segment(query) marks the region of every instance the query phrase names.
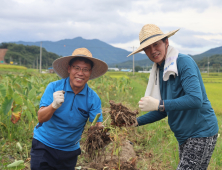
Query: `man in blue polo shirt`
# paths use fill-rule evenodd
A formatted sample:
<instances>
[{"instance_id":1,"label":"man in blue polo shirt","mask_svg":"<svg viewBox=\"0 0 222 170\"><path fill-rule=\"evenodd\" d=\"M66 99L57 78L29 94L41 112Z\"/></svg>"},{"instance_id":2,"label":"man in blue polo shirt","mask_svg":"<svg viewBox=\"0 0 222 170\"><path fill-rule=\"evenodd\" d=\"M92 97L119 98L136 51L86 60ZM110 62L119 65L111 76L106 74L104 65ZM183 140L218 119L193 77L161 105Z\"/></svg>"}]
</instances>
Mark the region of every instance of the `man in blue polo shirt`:
<instances>
[{"instance_id":1,"label":"man in blue polo shirt","mask_svg":"<svg viewBox=\"0 0 222 170\"><path fill-rule=\"evenodd\" d=\"M40 102L40 108L38 112L38 118L39 122L34 129L34 134L31 152L31 169L34 170L56 169L61 170L73 170L76 164L78 155L81 154L80 146L79 142L86 123L88 119L91 123L97 114L101 112L101 114L95 126L102 126L102 119L101 101L98 95L87 85L87 81L98 77L104 74L109 69L106 63L98 59L92 57L90 51L85 48L79 48L73 52L72 56L62 57L53 62L53 69L63 79L50 83L45 90Z\"/></svg>"}]
</instances>

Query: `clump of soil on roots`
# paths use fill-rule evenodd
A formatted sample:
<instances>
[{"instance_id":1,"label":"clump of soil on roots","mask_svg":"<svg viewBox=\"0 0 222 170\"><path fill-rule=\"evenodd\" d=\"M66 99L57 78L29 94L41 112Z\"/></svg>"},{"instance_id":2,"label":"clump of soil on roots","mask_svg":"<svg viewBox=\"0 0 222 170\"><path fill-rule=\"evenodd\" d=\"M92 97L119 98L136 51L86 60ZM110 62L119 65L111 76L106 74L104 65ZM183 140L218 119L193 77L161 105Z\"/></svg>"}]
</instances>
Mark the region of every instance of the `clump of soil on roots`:
<instances>
[{"instance_id":1,"label":"clump of soil on roots","mask_svg":"<svg viewBox=\"0 0 222 170\"><path fill-rule=\"evenodd\" d=\"M111 140L108 132L109 130L109 128L105 128L97 127L96 126L94 127L89 129L88 132L87 139L85 145L86 143L86 150L85 150L88 154L91 159L94 159L97 158L95 157L100 155L100 149L104 148L105 146L111 142Z\"/></svg>"},{"instance_id":2,"label":"clump of soil on roots","mask_svg":"<svg viewBox=\"0 0 222 170\"><path fill-rule=\"evenodd\" d=\"M114 151L115 147L117 144L115 140L110 136L109 132L113 134L112 129L107 128L95 127L91 127L88 131L87 138L85 142L85 150L92 162L88 164L89 167L82 168L85 170L91 169L92 168L98 170L104 170L104 168L108 170L119 170L119 168L122 170L136 170L136 160L137 158L131 142L125 139L121 139L121 135L117 134L120 141L119 146L119 154L115 156ZM114 101L110 101L110 110L109 112L111 116L111 121L112 119L111 125L120 127L125 126L130 126L133 124L137 124L136 116L138 113L138 111L132 111L125 106L120 103L115 103Z\"/></svg>"},{"instance_id":3,"label":"clump of soil on roots","mask_svg":"<svg viewBox=\"0 0 222 170\"><path fill-rule=\"evenodd\" d=\"M125 125L126 126L130 126L134 124L137 124L136 115L140 113L136 110L137 111L132 111L125 106L124 106L120 103L115 104L115 102L113 101L108 102L110 103L110 107L111 109L109 113L111 114L111 118L112 120L111 124L117 126L121 127L121 126Z\"/></svg>"}]
</instances>

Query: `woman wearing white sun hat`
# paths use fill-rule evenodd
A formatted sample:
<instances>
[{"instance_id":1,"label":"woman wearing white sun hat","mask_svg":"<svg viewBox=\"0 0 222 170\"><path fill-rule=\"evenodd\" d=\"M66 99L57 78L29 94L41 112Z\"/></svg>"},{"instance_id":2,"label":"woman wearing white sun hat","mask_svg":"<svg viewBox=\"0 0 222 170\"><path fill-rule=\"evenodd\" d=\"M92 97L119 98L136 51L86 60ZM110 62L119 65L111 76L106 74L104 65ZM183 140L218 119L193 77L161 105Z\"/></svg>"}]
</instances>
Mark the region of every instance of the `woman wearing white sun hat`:
<instances>
[{"instance_id":1,"label":"woman wearing white sun hat","mask_svg":"<svg viewBox=\"0 0 222 170\"><path fill-rule=\"evenodd\" d=\"M169 45L168 38L176 33L179 30L175 30L165 34L154 24L146 24L139 33L140 47L128 56L143 51L144 51L150 60L154 62L149 79L145 95L139 102L139 107L142 111L146 111L147 113L137 118L138 126L148 124L162 119L168 116L168 123L176 138L179 144L179 153L180 161L177 170L183 170L188 169L197 170L203 170L207 169L211 157L217 140L218 125L216 116L207 97L207 96L200 72L194 60L190 56L180 53L173 47Z\"/></svg>"},{"instance_id":2,"label":"woman wearing white sun hat","mask_svg":"<svg viewBox=\"0 0 222 170\"><path fill-rule=\"evenodd\" d=\"M77 48L71 56L61 57L53 62L53 70L63 79L50 83L47 87L40 101L40 108L38 112L38 118L39 122L34 130L31 153L31 170L55 169L74 170L78 156L81 152L79 142L85 125L88 118L91 123L97 114L101 112L101 114L95 126L102 126L102 119L101 101L98 95L87 85L87 81L98 77L106 73L108 67L106 63L98 59L92 57L92 55L88 49L84 48Z\"/></svg>"}]
</instances>

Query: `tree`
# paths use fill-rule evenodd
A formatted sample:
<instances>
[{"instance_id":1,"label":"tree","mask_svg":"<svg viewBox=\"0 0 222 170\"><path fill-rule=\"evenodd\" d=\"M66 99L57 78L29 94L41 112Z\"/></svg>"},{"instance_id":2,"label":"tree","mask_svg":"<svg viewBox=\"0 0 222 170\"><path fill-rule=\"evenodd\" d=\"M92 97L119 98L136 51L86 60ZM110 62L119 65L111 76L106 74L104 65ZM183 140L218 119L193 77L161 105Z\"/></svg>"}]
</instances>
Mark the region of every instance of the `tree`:
<instances>
[{"instance_id":1,"label":"tree","mask_svg":"<svg viewBox=\"0 0 222 170\"><path fill-rule=\"evenodd\" d=\"M212 65L215 70L215 71L219 71L219 70L221 66L221 65L217 63L218 64L214 64Z\"/></svg>"},{"instance_id":2,"label":"tree","mask_svg":"<svg viewBox=\"0 0 222 170\"><path fill-rule=\"evenodd\" d=\"M34 67L38 64L36 62L40 55L40 50L38 46L31 46L19 44L11 43L2 43L1 45L0 43L0 48L7 48L8 50L4 58L5 58L6 63L8 63L12 60L14 63L18 63L24 66L29 67ZM56 59L60 57L61 57L54 53L46 51L46 49L44 48L42 48L42 68L48 68L48 66L51 66L52 62Z\"/></svg>"},{"instance_id":3,"label":"tree","mask_svg":"<svg viewBox=\"0 0 222 170\"><path fill-rule=\"evenodd\" d=\"M135 66L135 70L136 72L144 70L143 69L143 68L139 66Z\"/></svg>"}]
</instances>

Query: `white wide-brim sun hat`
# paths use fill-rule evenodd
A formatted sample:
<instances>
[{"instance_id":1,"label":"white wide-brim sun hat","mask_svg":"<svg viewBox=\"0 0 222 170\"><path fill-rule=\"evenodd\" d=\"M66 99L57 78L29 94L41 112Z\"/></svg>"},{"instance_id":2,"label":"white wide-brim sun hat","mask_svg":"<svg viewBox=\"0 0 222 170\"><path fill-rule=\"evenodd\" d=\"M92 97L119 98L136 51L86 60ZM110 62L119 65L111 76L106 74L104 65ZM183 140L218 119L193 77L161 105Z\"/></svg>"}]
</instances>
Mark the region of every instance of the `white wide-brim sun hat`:
<instances>
[{"instance_id":1,"label":"white wide-brim sun hat","mask_svg":"<svg viewBox=\"0 0 222 170\"><path fill-rule=\"evenodd\" d=\"M166 37L169 37L175 34L175 33L180 30L178 29L165 34L160 30L160 28L153 24L147 24L142 27L142 28L139 35L140 45L137 49L127 56L128 57L132 55L140 52L143 51L144 48L162 39Z\"/></svg>"},{"instance_id":2,"label":"white wide-brim sun hat","mask_svg":"<svg viewBox=\"0 0 222 170\"><path fill-rule=\"evenodd\" d=\"M101 76L106 73L108 69L108 65L103 61L96 58L93 58L91 53L88 49L84 48L79 48L75 50L74 51L71 56L62 57L55 60L52 65L53 69L57 75L58 75L62 78L66 78L69 76L68 69L70 60L77 57L82 57L90 60L93 62L93 66L91 75L89 79L89 80L97 78Z\"/></svg>"}]
</instances>

